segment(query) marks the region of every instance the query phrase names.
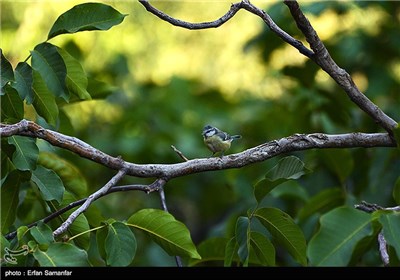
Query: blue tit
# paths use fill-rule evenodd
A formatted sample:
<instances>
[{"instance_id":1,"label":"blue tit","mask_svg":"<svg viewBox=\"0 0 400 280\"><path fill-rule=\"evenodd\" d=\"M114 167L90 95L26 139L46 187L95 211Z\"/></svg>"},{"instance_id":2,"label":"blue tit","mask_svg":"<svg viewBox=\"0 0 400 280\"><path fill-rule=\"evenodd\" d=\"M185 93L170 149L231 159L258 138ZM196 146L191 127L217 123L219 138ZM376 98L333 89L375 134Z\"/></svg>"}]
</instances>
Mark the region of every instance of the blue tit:
<instances>
[{"instance_id":1,"label":"blue tit","mask_svg":"<svg viewBox=\"0 0 400 280\"><path fill-rule=\"evenodd\" d=\"M230 136L229 134L217 128L210 125L206 125L203 129L202 133L204 142L207 146L213 153L212 156L213 156L217 153L221 152L221 157L223 156L225 151L229 149L233 140L242 138L240 137L242 136L238 135Z\"/></svg>"}]
</instances>

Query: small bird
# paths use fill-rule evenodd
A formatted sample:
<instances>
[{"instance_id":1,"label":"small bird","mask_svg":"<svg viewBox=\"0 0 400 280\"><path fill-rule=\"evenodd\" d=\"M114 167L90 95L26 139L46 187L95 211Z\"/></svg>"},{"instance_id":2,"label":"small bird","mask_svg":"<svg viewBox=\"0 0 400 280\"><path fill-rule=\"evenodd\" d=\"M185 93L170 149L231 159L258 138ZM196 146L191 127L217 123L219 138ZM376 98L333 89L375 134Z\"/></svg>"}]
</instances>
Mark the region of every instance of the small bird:
<instances>
[{"instance_id":1,"label":"small bird","mask_svg":"<svg viewBox=\"0 0 400 280\"><path fill-rule=\"evenodd\" d=\"M206 125L203 129L202 133L204 142L207 146L213 153L212 156L213 156L217 153L221 152L221 157L223 156L225 151L229 149L233 140L242 138L240 137L242 136L238 135L230 136L229 134L217 128L210 125Z\"/></svg>"}]
</instances>

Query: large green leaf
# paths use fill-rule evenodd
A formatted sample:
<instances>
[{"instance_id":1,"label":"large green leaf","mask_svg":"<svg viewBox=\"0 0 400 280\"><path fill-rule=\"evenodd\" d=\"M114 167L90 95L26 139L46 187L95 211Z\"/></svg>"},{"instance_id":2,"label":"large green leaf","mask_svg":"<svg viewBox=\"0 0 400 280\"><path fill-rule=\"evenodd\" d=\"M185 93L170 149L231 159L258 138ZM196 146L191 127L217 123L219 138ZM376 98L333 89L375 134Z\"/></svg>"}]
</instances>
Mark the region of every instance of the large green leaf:
<instances>
[{"instance_id":1,"label":"large green leaf","mask_svg":"<svg viewBox=\"0 0 400 280\"><path fill-rule=\"evenodd\" d=\"M225 255L225 248L227 243L227 239L222 237L212 237L200 243L197 247L197 248L199 255L200 253L201 259L190 259L189 264L189 266L193 266L200 263L204 263L216 261L224 261Z\"/></svg>"},{"instance_id":2,"label":"large green leaf","mask_svg":"<svg viewBox=\"0 0 400 280\"><path fill-rule=\"evenodd\" d=\"M64 98L68 102L69 96L66 86L66 81L67 69L63 59L61 55L57 52L57 47L49 43L43 43L36 46L32 52L31 50L32 60L32 65L33 69L37 71L41 76L50 92L55 96ZM36 78L34 75L34 80Z\"/></svg>"},{"instance_id":3,"label":"large green leaf","mask_svg":"<svg viewBox=\"0 0 400 280\"><path fill-rule=\"evenodd\" d=\"M345 196L342 189L338 188L330 188L325 190L324 190L319 193L311 198L304 207L300 210L299 215L299 220L303 220L307 218L313 214L319 212L326 212L334 208L343 204L345 200Z\"/></svg>"},{"instance_id":4,"label":"large green leaf","mask_svg":"<svg viewBox=\"0 0 400 280\"><path fill-rule=\"evenodd\" d=\"M393 246L397 254L397 256L400 260L400 213L396 212L392 213L385 213L381 214L379 220L381 223L383 227L383 234L388 245Z\"/></svg>"},{"instance_id":5,"label":"large green leaf","mask_svg":"<svg viewBox=\"0 0 400 280\"><path fill-rule=\"evenodd\" d=\"M74 95L82 99L91 99L90 95L87 91L88 81L87 77L81 65L78 60L77 60L67 52L59 47L58 51L64 60L67 69L66 84L69 93Z\"/></svg>"},{"instance_id":6,"label":"large green leaf","mask_svg":"<svg viewBox=\"0 0 400 280\"><path fill-rule=\"evenodd\" d=\"M294 222L290 216L286 213L278 209L274 208L259 208L254 214L267 229L276 240L278 242L288 250L295 260L297 260L300 264L305 265L307 264L306 251L306 241L304 236L301 230Z\"/></svg>"},{"instance_id":7,"label":"large green leaf","mask_svg":"<svg viewBox=\"0 0 400 280\"><path fill-rule=\"evenodd\" d=\"M38 163L46 168L54 171L61 179L66 190L71 192L79 197L85 196L87 191L87 183L83 175L78 168L71 163L62 158L54 153L46 152L40 152L39 154Z\"/></svg>"},{"instance_id":8,"label":"large green leaf","mask_svg":"<svg viewBox=\"0 0 400 280\"><path fill-rule=\"evenodd\" d=\"M53 242L54 242L53 234L52 233L52 229L47 225L41 222L37 225L31 228L30 231L31 234L35 239L38 244L49 244Z\"/></svg>"},{"instance_id":9,"label":"large green leaf","mask_svg":"<svg viewBox=\"0 0 400 280\"><path fill-rule=\"evenodd\" d=\"M54 95L49 91L41 75L37 71L33 71L33 90L34 96L33 105L37 113L47 121L51 125L55 126L58 116L59 112L58 107L56 103Z\"/></svg>"},{"instance_id":10,"label":"large green leaf","mask_svg":"<svg viewBox=\"0 0 400 280\"><path fill-rule=\"evenodd\" d=\"M248 265L249 256L250 252L250 222L248 218L242 216L237 219L237 220L235 232L236 240L238 244L238 255L240 259L244 266Z\"/></svg>"},{"instance_id":11,"label":"large green leaf","mask_svg":"<svg viewBox=\"0 0 400 280\"><path fill-rule=\"evenodd\" d=\"M136 253L137 243L134 235L128 226L120 222L116 222L109 225L108 229L108 233L105 242L105 249L107 257L106 260L107 265L114 266L128 266L132 261Z\"/></svg>"},{"instance_id":12,"label":"large green leaf","mask_svg":"<svg viewBox=\"0 0 400 280\"><path fill-rule=\"evenodd\" d=\"M1 189L1 232L4 234L9 231L9 227L14 223L16 216L17 212L17 208L19 201L19 189L20 185L24 180L19 171L15 170L10 172L5 180L2 184Z\"/></svg>"},{"instance_id":13,"label":"large green leaf","mask_svg":"<svg viewBox=\"0 0 400 280\"><path fill-rule=\"evenodd\" d=\"M58 35L62 34L75 33L80 31L101 30L108 30L113 26L121 23L126 15L123 15L113 8L107 5L99 3L84 3L76 6L59 16L48 34L48 40Z\"/></svg>"},{"instance_id":14,"label":"large green leaf","mask_svg":"<svg viewBox=\"0 0 400 280\"><path fill-rule=\"evenodd\" d=\"M38 165L36 169L32 172L32 180L38 187L41 193L43 199L47 201L55 200L59 203L61 203L65 189L61 180L57 174L53 171L45 168L45 167Z\"/></svg>"},{"instance_id":15,"label":"large green leaf","mask_svg":"<svg viewBox=\"0 0 400 280\"><path fill-rule=\"evenodd\" d=\"M67 243L51 243L46 251L43 251L38 248L33 252L34 257L38 262L40 266L45 267L58 267L81 266L89 266L88 257L86 251L78 248L71 244Z\"/></svg>"},{"instance_id":16,"label":"large green leaf","mask_svg":"<svg viewBox=\"0 0 400 280\"><path fill-rule=\"evenodd\" d=\"M15 166L18 170L35 170L37 161L39 150L36 144L35 139L27 137L19 136L12 136L8 138L8 143L16 147L16 149L12 157L12 161Z\"/></svg>"},{"instance_id":17,"label":"large green leaf","mask_svg":"<svg viewBox=\"0 0 400 280\"><path fill-rule=\"evenodd\" d=\"M3 52L1 48L0 50L1 55L0 58L0 84L2 94L3 92L3 88L9 81L13 81L14 79L14 75L11 63L9 62L3 54Z\"/></svg>"},{"instance_id":18,"label":"large green leaf","mask_svg":"<svg viewBox=\"0 0 400 280\"><path fill-rule=\"evenodd\" d=\"M231 266L234 259L237 258L238 244L235 237L233 237L228 241L226 245L225 250L224 266L227 267Z\"/></svg>"},{"instance_id":19,"label":"large green leaf","mask_svg":"<svg viewBox=\"0 0 400 280\"><path fill-rule=\"evenodd\" d=\"M187 256L193 258L201 258L197 251L195 246L191 240L190 233L184 224L178 221L170 214L164 211L156 209L143 209L134 214L128 219L127 224L145 232L170 255Z\"/></svg>"},{"instance_id":20,"label":"large green leaf","mask_svg":"<svg viewBox=\"0 0 400 280\"><path fill-rule=\"evenodd\" d=\"M273 189L278 185L289 180L296 179L309 172L305 167L304 163L296 157L292 156L288 156L280 160L277 165L270 169L265 176L265 178L257 183L254 187L254 194L258 202L259 202Z\"/></svg>"},{"instance_id":21,"label":"large green leaf","mask_svg":"<svg viewBox=\"0 0 400 280\"><path fill-rule=\"evenodd\" d=\"M32 88L33 84L33 71L31 67L28 63L24 62L19 62L15 70L15 81L16 82L12 83L12 87L18 91L19 95L22 99L26 100L27 104L32 104L34 97Z\"/></svg>"},{"instance_id":22,"label":"large green leaf","mask_svg":"<svg viewBox=\"0 0 400 280\"><path fill-rule=\"evenodd\" d=\"M250 242L251 250L253 250L258 259L260 263L261 264L265 266L274 266L275 264L275 249L274 247L267 237L260 233L259 232L251 231L250 234Z\"/></svg>"},{"instance_id":23,"label":"large green leaf","mask_svg":"<svg viewBox=\"0 0 400 280\"><path fill-rule=\"evenodd\" d=\"M320 217L320 229L310 242L307 251L308 256L312 265L319 266L346 266L350 260L354 249L359 241L372 233L371 222L371 218L369 214L347 207L339 207Z\"/></svg>"},{"instance_id":24,"label":"large green leaf","mask_svg":"<svg viewBox=\"0 0 400 280\"><path fill-rule=\"evenodd\" d=\"M22 119L24 115L23 101L16 90L9 85L7 85L3 88L4 94L0 96L1 108L1 118L3 122L6 121L10 123L13 123L18 121Z\"/></svg>"}]
</instances>

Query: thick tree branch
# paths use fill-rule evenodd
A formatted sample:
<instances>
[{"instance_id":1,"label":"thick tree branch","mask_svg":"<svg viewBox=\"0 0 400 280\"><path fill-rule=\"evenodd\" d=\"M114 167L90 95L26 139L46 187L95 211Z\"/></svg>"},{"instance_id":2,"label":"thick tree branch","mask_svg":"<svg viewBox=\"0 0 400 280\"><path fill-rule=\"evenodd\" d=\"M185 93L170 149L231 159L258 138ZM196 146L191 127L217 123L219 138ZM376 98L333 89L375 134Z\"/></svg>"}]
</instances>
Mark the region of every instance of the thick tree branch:
<instances>
[{"instance_id":1,"label":"thick tree branch","mask_svg":"<svg viewBox=\"0 0 400 280\"><path fill-rule=\"evenodd\" d=\"M310 58L314 61L340 85L347 94L350 99L364 111L382 127L391 134L393 129L397 126L397 122L388 116L377 106L360 91L349 74L343 69L338 66L332 58L322 41L320 39L317 33L301 10L298 3L292 0L285 0L284 2L288 7L298 27L304 35L315 55Z\"/></svg>"},{"instance_id":2,"label":"thick tree branch","mask_svg":"<svg viewBox=\"0 0 400 280\"><path fill-rule=\"evenodd\" d=\"M91 204L93 202L100 197L105 195L110 189L113 186L126 174L126 170L122 169L123 170L119 170L117 174L105 185L100 189L94 193L90 195L87 199L83 204L83 205L73 212L64 223L53 232L53 236L56 237L63 233L64 233L80 214L87 210L88 208Z\"/></svg>"},{"instance_id":3,"label":"thick tree branch","mask_svg":"<svg viewBox=\"0 0 400 280\"><path fill-rule=\"evenodd\" d=\"M14 135L19 135L42 139L53 145L70 151L82 157L86 158L115 170L125 170L127 175L138 177L151 178L157 178L165 180L186 175L208 171L235 168L240 168L257 162L261 162L279 155L286 154L292 152L317 148L353 148L362 147L366 148L377 147L396 147L396 142L386 133L354 133L331 135L319 133L307 134L298 134L265 143L236 154L232 154L221 158L206 158L196 159L174 164L137 164L124 161L120 158L111 156L94 148L88 144L76 138L64 135L60 133L46 129L33 122L24 120L14 124L0 124L0 137L6 137ZM150 191L155 191L160 186L154 185Z\"/></svg>"}]
</instances>

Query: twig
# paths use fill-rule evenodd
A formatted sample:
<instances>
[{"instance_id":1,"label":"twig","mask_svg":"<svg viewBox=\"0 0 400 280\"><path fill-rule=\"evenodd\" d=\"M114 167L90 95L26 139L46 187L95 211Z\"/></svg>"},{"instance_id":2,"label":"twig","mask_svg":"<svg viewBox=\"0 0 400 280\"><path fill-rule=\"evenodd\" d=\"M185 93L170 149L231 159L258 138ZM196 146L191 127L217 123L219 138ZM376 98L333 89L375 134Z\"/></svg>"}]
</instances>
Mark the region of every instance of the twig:
<instances>
[{"instance_id":1,"label":"twig","mask_svg":"<svg viewBox=\"0 0 400 280\"><path fill-rule=\"evenodd\" d=\"M178 150L175 146L171 145L171 148L177 153L179 157L183 159L184 161L188 161L188 158L185 157L182 152Z\"/></svg>"},{"instance_id":2,"label":"twig","mask_svg":"<svg viewBox=\"0 0 400 280\"><path fill-rule=\"evenodd\" d=\"M120 158L111 156L94 148L81 140L46 129L31 121L23 120L15 124L0 124L0 136L5 137L15 135L20 135L30 137L43 139L53 145L71 151L82 157L89 159L112 169L118 170L125 169L127 175L146 178L166 178L170 179L186 175L208 171L243 167L257 162L261 162L279 155L297 151L318 148L353 148L362 147L366 148L377 147L396 147L396 141L386 133L352 133L332 135L320 133L306 134L298 134L265 143L236 154L232 154L221 158L210 158L194 159L179 163L173 164L136 164L124 161Z\"/></svg>"},{"instance_id":3,"label":"twig","mask_svg":"<svg viewBox=\"0 0 400 280\"><path fill-rule=\"evenodd\" d=\"M43 223L47 223L52 220L66 212L78 206L83 204L87 199L88 198L84 198L73 202L62 208L52 213L46 217L38 221L32 223L26 226L29 228L33 227L37 225L39 221L42 221ZM132 185L114 186L111 188L105 193L95 199L96 200L108 194L110 194L116 192L129 191L136 190L143 191L149 194L150 188L148 185L144 185L136 184L137 185ZM18 231L12 231L14 232L7 233L4 237L8 240L12 239L16 236L17 232Z\"/></svg>"},{"instance_id":4,"label":"twig","mask_svg":"<svg viewBox=\"0 0 400 280\"><path fill-rule=\"evenodd\" d=\"M314 51L315 55L310 58L314 61L340 85L347 94L350 99L364 111L382 127L391 134L393 129L397 126L397 122L396 122L386 114L366 96L358 89L351 77L346 71L338 66L332 58L323 43L318 36L317 33L301 10L298 3L292 0L285 0L284 2L288 7L298 27L304 35L309 43L312 50Z\"/></svg>"},{"instance_id":5,"label":"twig","mask_svg":"<svg viewBox=\"0 0 400 280\"><path fill-rule=\"evenodd\" d=\"M387 244L384 236L383 231L381 231L378 236L379 251L380 251L381 258L384 265L384 266L388 266L390 262L389 256L387 250Z\"/></svg>"},{"instance_id":6,"label":"twig","mask_svg":"<svg viewBox=\"0 0 400 280\"><path fill-rule=\"evenodd\" d=\"M100 189L94 193L90 195L81 207L80 207L72 213L71 214L65 222L53 232L53 236L56 237L65 232L77 217L82 213L87 210L87 209L90 205L90 204L100 197L106 194L112 186L113 186L126 174L126 170L122 169L124 170L119 170L117 174L105 185Z\"/></svg>"},{"instance_id":7,"label":"twig","mask_svg":"<svg viewBox=\"0 0 400 280\"><path fill-rule=\"evenodd\" d=\"M165 194L164 189L163 187L160 187L158 191L159 193L161 204L163 210L168 213L169 212L167 206ZM175 260L178 267L182 267L182 261L180 257L179 256L175 256Z\"/></svg>"},{"instance_id":8,"label":"twig","mask_svg":"<svg viewBox=\"0 0 400 280\"><path fill-rule=\"evenodd\" d=\"M399 211L400 211L400 206L390 207L383 207L379 205L366 202L367 201L362 201L361 204L356 204L354 207L359 210L369 213L380 210ZM380 255L384 266L388 266L390 262L389 255L387 251L387 244L384 235L383 230L381 230L378 236L378 240Z\"/></svg>"}]
</instances>

